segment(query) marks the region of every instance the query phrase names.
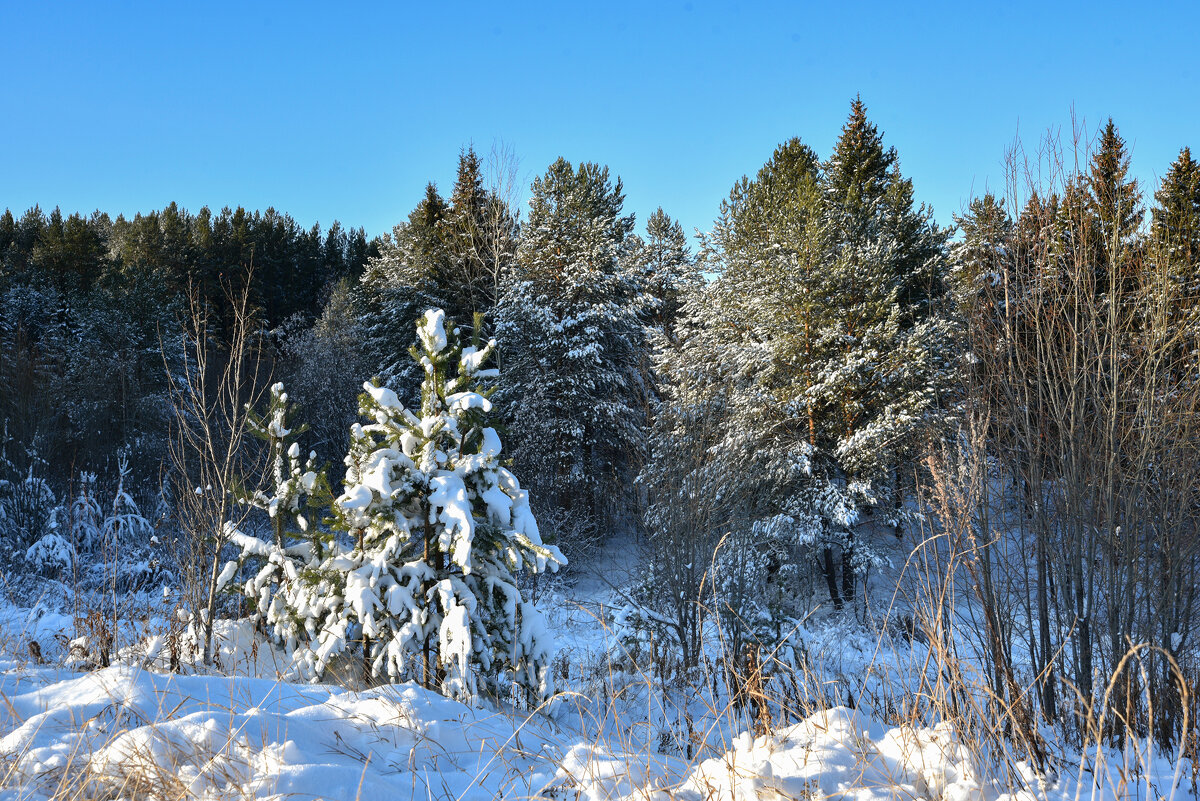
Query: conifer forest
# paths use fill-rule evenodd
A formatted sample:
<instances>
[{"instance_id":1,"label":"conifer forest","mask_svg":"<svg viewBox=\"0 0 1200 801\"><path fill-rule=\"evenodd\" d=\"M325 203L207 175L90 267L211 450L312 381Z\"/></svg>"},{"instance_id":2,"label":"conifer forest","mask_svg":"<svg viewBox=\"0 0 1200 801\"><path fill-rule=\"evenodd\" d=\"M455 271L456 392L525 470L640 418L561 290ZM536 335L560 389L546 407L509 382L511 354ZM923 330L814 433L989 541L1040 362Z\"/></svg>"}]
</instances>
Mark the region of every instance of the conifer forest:
<instances>
[{"instance_id":1,"label":"conifer forest","mask_svg":"<svg viewBox=\"0 0 1200 801\"><path fill-rule=\"evenodd\" d=\"M973 192L952 216L937 218L863 95L851 98L821 149L795 134L743 168L703 230L688 230L663 206L641 219L628 205L620 165L562 158L531 166L515 150L463 143L456 162L434 166L417 205L386 234L343 222L310 225L274 208L4 209L0 226L0 799L448 798L635 799L1195 799L1200 758L1200 167L1184 141L1150 181L1131 171L1133 131L1112 118L1071 125L1002 154L1004 184Z\"/></svg>"}]
</instances>

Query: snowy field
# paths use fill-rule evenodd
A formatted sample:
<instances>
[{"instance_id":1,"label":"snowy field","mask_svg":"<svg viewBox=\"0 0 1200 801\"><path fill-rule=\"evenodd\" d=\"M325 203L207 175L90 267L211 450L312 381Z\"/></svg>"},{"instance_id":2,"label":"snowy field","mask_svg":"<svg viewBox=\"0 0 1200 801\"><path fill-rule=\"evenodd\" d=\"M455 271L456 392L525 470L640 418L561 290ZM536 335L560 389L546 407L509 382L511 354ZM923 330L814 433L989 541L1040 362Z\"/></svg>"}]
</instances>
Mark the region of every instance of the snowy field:
<instances>
[{"instance_id":1,"label":"snowy field","mask_svg":"<svg viewBox=\"0 0 1200 801\"><path fill-rule=\"evenodd\" d=\"M963 742L949 725L917 729L886 724L866 710L873 705L859 697L855 709L834 705L792 718L777 713L770 733L754 737L751 719L717 694L663 688L622 661L612 627L620 600L605 581L618 579L635 546L627 542L601 567L547 593L541 601L560 647L555 667L562 695L534 713L489 704L473 708L406 683L359 690L278 681L281 656L258 644L247 627L228 623L218 628L224 675L164 671L161 635L129 642L110 668L52 667L71 663L70 616L8 608L2 618L11 657L0 664L0 799L395 799L743 799L1129 799L1192 798L1190 766L1132 744L1126 753L1059 753L1052 769L1039 776L1010 755L991 755L977 743ZM904 653L881 653L880 639L853 620L828 618L796 633L810 659L822 665L806 692L826 700L860 693L868 672L904 673ZM31 639L46 644L43 666L17 651Z\"/></svg>"},{"instance_id":2,"label":"snowy field","mask_svg":"<svg viewBox=\"0 0 1200 801\"><path fill-rule=\"evenodd\" d=\"M407 684L354 692L334 687L287 684L263 679L168 675L122 666L81 674L43 668L8 668L0 679L6 733L2 740L7 788L1 798L389 799L394 798L720 799L915 798L951 799L1167 797L1176 777L1168 760L1154 763L1149 781L1122 787L1119 771L1109 771L1095 789L1064 779L1046 784L1029 774L1030 791L1011 793L999 777L986 775L946 728L916 731L886 727L847 708L834 708L764 736L737 735L722 749L708 749L692 760L633 749L557 720L554 714L521 715L494 709L473 709Z\"/></svg>"}]
</instances>

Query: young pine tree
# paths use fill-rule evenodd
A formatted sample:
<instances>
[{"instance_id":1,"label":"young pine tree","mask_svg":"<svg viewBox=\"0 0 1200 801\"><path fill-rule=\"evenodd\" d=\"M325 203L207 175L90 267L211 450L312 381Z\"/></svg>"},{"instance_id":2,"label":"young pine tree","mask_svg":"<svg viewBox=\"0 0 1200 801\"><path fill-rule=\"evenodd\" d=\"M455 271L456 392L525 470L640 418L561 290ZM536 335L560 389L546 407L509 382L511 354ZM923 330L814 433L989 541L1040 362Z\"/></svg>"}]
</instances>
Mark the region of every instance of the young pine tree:
<instances>
[{"instance_id":1,"label":"young pine tree","mask_svg":"<svg viewBox=\"0 0 1200 801\"><path fill-rule=\"evenodd\" d=\"M502 694L513 684L540 698L552 690L548 668L550 641L535 607L523 599L514 576L521 571L555 570L566 561L556 548L542 544L526 491L500 461L501 444L496 431L485 423L491 405L478 383L495 377L495 371L483 368L495 345L461 347L454 327L440 309L427 311L418 325L418 344L411 353L424 375L419 413L404 407L394 391L368 381L359 406L365 421L352 427L344 492L332 502L330 520L339 535L318 558L307 560L290 583L281 585L276 619L285 621L296 636L297 664L306 675L321 676L337 659L360 658L365 681L412 680L460 699Z\"/></svg>"}]
</instances>

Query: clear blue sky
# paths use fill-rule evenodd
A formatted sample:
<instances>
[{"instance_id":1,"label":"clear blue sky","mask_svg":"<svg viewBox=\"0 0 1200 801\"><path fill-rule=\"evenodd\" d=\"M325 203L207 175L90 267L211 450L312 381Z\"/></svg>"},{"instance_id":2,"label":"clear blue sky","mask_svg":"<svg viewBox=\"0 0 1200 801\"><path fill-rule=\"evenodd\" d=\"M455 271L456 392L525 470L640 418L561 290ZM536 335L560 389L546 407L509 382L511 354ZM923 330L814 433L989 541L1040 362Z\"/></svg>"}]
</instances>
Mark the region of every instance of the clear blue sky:
<instances>
[{"instance_id":1,"label":"clear blue sky","mask_svg":"<svg viewBox=\"0 0 1200 801\"><path fill-rule=\"evenodd\" d=\"M617 2L359 4L321 3L0 3L0 206L133 213L177 201L186 208L272 205L306 225L334 220L381 234L408 214L430 179L449 191L460 146L472 143L482 152L501 140L516 150L525 184L557 157L606 163L625 180L628 208L640 219L660 204L687 227L707 229L734 180L758 169L777 143L796 134L825 157L857 92L924 199L946 224L975 190L1002 186L1002 155L1018 133L1034 139L1050 126L1070 126L1071 110L1094 125L1111 113L1133 150L1134 171L1145 180L1161 175L1185 143L1200 149L1200 3L795 3Z\"/></svg>"}]
</instances>

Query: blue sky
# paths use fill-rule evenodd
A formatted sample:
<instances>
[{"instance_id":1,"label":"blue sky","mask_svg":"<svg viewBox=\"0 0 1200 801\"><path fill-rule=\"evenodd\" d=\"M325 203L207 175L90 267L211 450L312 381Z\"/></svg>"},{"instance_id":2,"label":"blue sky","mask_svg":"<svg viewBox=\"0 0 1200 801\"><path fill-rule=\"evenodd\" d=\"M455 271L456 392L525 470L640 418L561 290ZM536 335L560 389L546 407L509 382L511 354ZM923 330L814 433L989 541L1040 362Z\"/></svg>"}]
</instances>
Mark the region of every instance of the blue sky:
<instances>
[{"instance_id":1,"label":"blue sky","mask_svg":"<svg viewBox=\"0 0 1200 801\"><path fill-rule=\"evenodd\" d=\"M659 204L690 229L707 229L735 179L757 170L779 141L796 135L827 156L856 92L900 156L902 169L945 224L976 191L1002 187L1004 152L1018 134L1034 141L1050 127L1070 128L1071 113L1093 125L1112 115L1133 149L1134 172L1145 181L1161 175L1184 144L1200 148L1200 74L1195 53L1200 3L753 3L432 3L416 4L200 3L89 4L0 2L0 206L133 213L177 201L186 208L272 205L306 225L335 220L380 234L408 214L430 179L449 192L459 147L472 142L482 152L503 141L518 155L523 185L558 156L606 163L624 180L628 207L641 221Z\"/></svg>"}]
</instances>

